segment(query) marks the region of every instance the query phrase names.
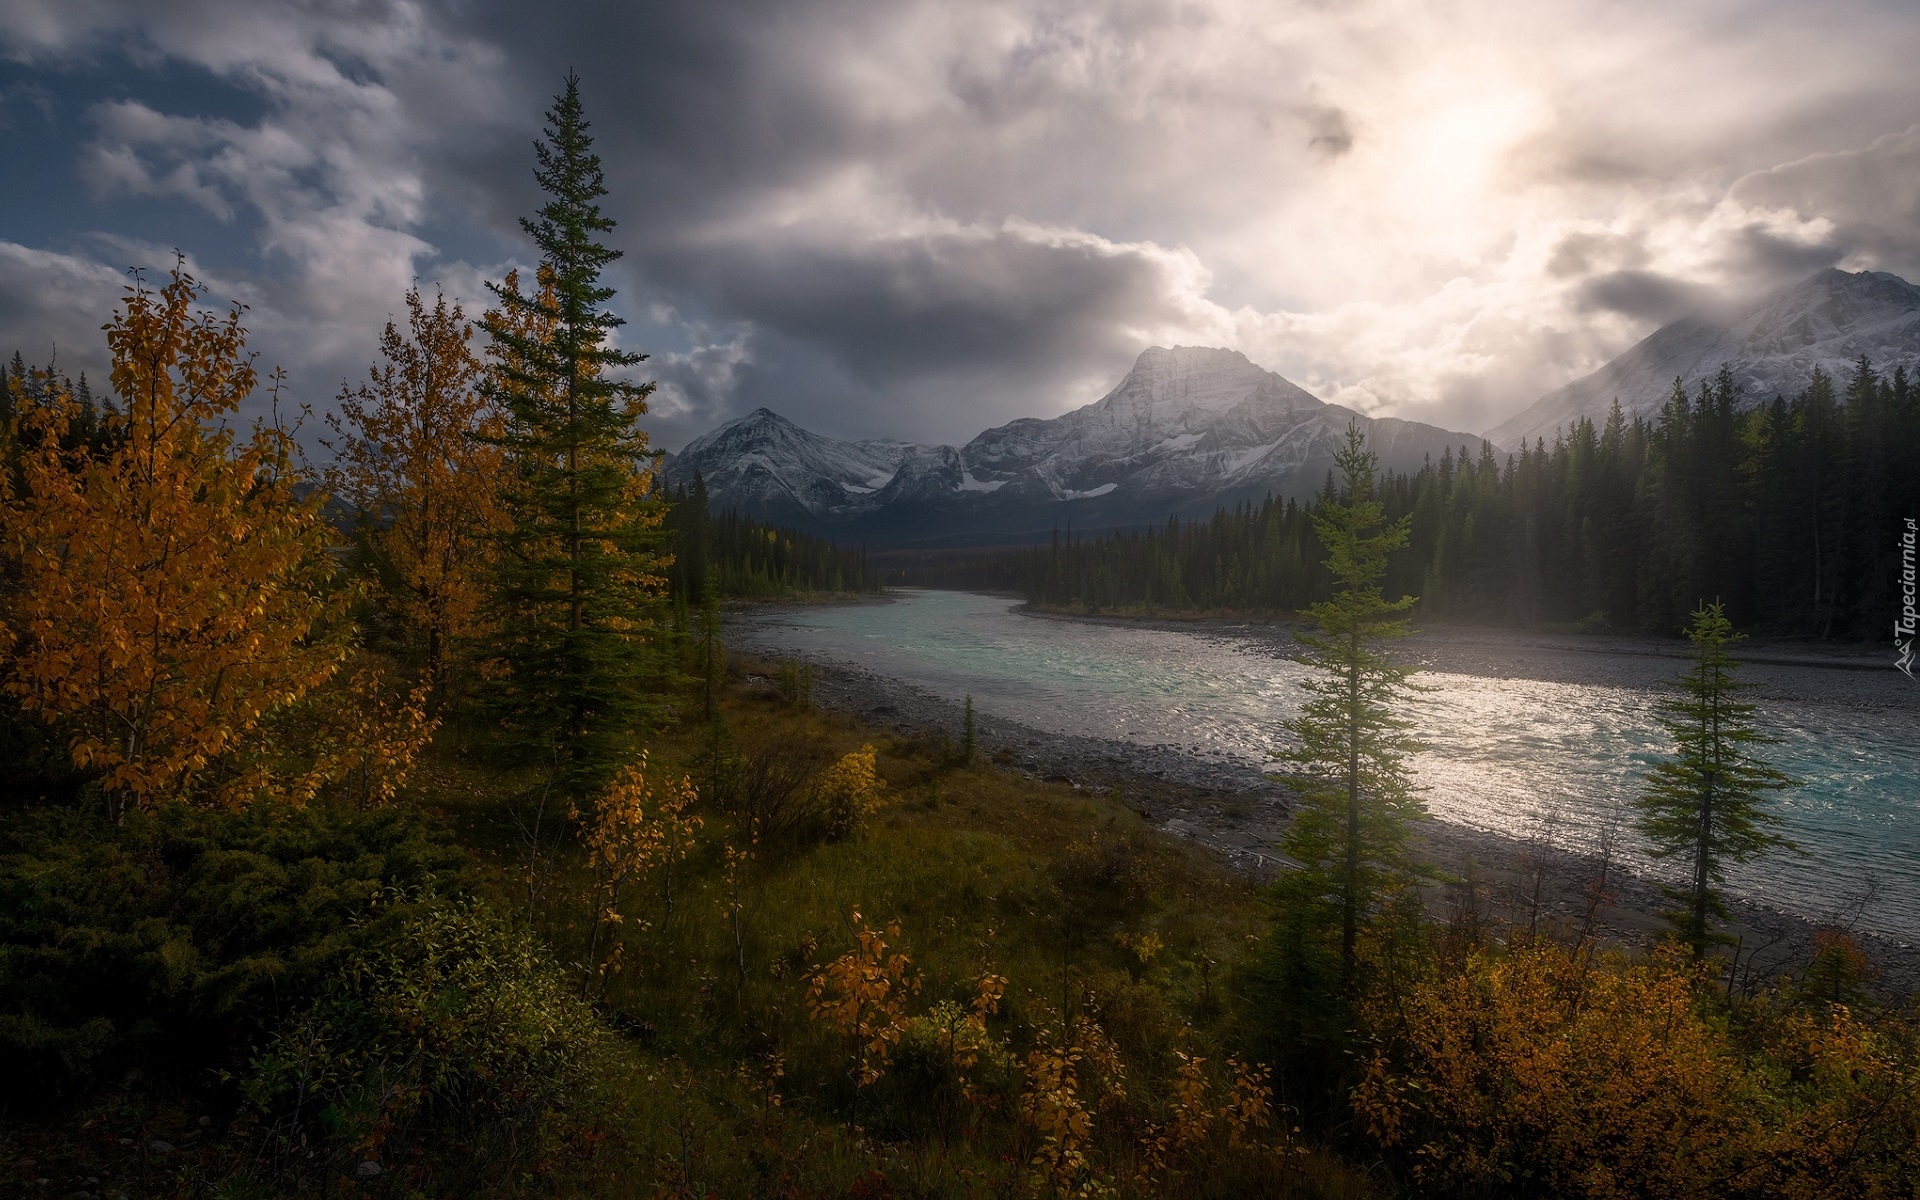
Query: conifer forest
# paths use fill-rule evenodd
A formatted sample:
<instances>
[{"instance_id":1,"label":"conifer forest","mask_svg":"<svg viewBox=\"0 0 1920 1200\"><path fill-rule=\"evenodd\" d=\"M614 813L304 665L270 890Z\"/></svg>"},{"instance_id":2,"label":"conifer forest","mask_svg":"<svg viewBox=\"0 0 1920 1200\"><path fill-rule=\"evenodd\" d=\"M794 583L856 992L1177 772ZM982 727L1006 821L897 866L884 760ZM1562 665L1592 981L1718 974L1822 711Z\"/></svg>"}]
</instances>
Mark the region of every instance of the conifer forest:
<instances>
[{"instance_id":1,"label":"conifer forest","mask_svg":"<svg viewBox=\"0 0 1920 1200\"><path fill-rule=\"evenodd\" d=\"M1657 419L1624 418L1618 410L1600 427L1583 418L1557 438L1504 454L1483 441L1477 455L1464 446L1410 475L1386 475L1380 487L1389 515L1410 517L1410 547L1388 567L1388 590L1416 597L1427 618L1523 628L1564 627L1677 635L1700 597L1718 598L1739 627L1779 637L1879 640L1900 571L1898 518L1920 507L1920 483L1901 465L1920 457L1920 386L1900 367L1885 375L1863 359L1843 381L1817 371L1805 391L1744 406L1726 371L1691 394L1677 385ZM905 579L1021 591L1036 605L1100 612L1291 612L1327 595L1328 584L1310 517L1316 503L1268 499L1147 530L1087 535L1061 531L1045 546L1012 552L967 554L901 573Z\"/></svg>"}]
</instances>

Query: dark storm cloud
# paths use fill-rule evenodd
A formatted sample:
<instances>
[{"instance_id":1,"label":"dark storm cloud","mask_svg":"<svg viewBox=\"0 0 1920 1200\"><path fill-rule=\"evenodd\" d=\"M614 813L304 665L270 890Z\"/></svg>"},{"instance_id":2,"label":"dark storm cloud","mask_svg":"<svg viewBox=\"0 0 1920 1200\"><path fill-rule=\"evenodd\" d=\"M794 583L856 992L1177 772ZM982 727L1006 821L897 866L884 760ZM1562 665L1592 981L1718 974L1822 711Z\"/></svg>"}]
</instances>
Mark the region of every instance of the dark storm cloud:
<instances>
[{"instance_id":1,"label":"dark storm cloud","mask_svg":"<svg viewBox=\"0 0 1920 1200\"><path fill-rule=\"evenodd\" d=\"M1730 195L1739 202L1763 210L1786 210L1802 221L1823 223L1805 239L1786 239L1758 226L1744 232L1744 246L1759 268L1789 274L1831 265L1850 255L1868 258L1876 265L1911 277L1920 277L1920 124L1881 138L1863 149L1818 154L1747 176L1735 185Z\"/></svg>"},{"instance_id":2,"label":"dark storm cloud","mask_svg":"<svg viewBox=\"0 0 1920 1200\"><path fill-rule=\"evenodd\" d=\"M32 160L60 186L0 203L15 295L46 296L44 321L17 301L0 332L25 346L73 323L72 281L129 261L162 265L176 240L189 240L226 296L248 301L259 347L319 399L362 370L380 324L416 276L478 307L484 279L531 255L515 221L538 204L529 146L564 73L578 70L609 183L625 344L653 354L655 425L668 445L762 402L833 433L955 439L1016 415L1047 415L1096 397L1148 342L1231 345L1335 398L1467 428L1503 401L1513 409L1634 340L1701 287L1726 290L1829 261L1900 268L1913 249L1912 137L1874 140L1920 119L1920 86L1904 68L1920 49L1912 19L1876 0L1702 10L1645 0L1590 0L1522 16L1494 0L1371 0L1357 4L1041 0L757 0L517 5L498 0L372 0L287 7L237 0L14 0L0 36L13 129L39 128L33 96L53 95L67 131L58 160Z\"/></svg>"},{"instance_id":3,"label":"dark storm cloud","mask_svg":"<svg viewBox=\"0 0 1920 1200\"><path fill-rule=\"evenodd\" d=\"M1697 311L1713 298L1701 288L1651 271L1637 270L1619 270L1585 279L1577 290L1577 302L1584 311L1606 311L1657 324L1664 324L1686 314Z\"/></svg>"},{"instance_id":4,"label":"dark storm cloud","mask_svg":"<svg viewBox=\"0 0 1920 1200\"><path fill-rule=\"evenodd\" d=\"M1165 303L1171 289L1164 263L1133 249L1079 239L1063 242L1005 230L908 235L854 246L765 244L707 258L699 269L707 294L726 310L801 339L832 347L853 374L871 382L972 369L993 358L1023 367L1094 345L1104 349L1115 328L1133 328L1173 315Z\"/></svg>"},{"instance_id":5,"label":"dark storm cloud","mask_svg":"<svg viewBox=\"0 0 1920 1200\"><path fill-rule=\"evenodd\" d=\"M1338 158L1352 150L1356 136L1348 113L1336 107L1319 106L1308 109L1302 114L1309 130L1309 147L1325 156Z\"/></svg>"}]
</instances>

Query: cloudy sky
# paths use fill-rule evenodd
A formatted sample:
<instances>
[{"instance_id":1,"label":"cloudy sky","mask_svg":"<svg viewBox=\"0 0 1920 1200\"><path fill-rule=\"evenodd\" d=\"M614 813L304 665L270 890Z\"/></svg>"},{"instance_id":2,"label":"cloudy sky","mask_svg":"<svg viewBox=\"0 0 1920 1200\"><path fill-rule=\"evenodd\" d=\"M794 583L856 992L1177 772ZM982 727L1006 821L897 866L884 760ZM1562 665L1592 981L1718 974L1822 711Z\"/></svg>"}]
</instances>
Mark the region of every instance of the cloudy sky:
<instances>
[{"instance_id":1,"label":"cloudy sky","mask_svg":"<svg viewBox=\"0 0 1920 1200\"><path fill-rule=\"evenodd\" d=\"M1148 344L1230 345L1329 400L1471 432L1486 429L1695 304L1747 300L1830 264L1920 276L1920 27L1910 0L1564 0L1150 0L1102 4L1020 0L649 0L645 3L344 0L0 0L0 351L98 371L104 321L131 266L164 267L178 247L219 298L244 301L263 362L285 366L295 396L322 406L364 366L411 279L482 306L482 282L531 257L515 221L537 203L530 144L564 73L577 70L608 176L626 340L660 384L650 428L667 448L762 404L829 435L957 441L1018 415L1054 415L1100 397Z\"/></svg>"}]
</instances>

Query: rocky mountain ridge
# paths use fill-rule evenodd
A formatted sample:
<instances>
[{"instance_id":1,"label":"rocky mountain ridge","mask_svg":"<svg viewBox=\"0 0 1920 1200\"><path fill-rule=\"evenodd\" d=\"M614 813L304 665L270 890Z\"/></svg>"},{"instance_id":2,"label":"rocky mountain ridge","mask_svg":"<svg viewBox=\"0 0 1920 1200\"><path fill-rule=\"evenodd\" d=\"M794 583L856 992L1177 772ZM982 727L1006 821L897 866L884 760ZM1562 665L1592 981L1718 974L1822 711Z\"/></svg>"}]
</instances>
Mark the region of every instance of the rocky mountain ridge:
<instances>
[{"instance_id":1,"label":"rocky mountain ridge","mask_svg":"<svg viewBox=\"0 0 1920 1200\"><path fill-rule=\"evenodd\" d=\"M1806 388L1816 366L1843 381L1863 355L1884 372L1903 365L1911 375L1920 370L1920 288L1894 274L1827 269L1730 317L1688 316L1668 324L1594 372L1548 394L1485 435L1498 447L1509 449L1553 436L1584 417L1603 424L1616 397L1627 415L1656 416L1678 377L1691 393L1726 364L1747 407Z\"/></svg>"},{"instance_id":2,"label":"rocky mountain ridge","mask_svg":"<svg viewBox=\"0 0 1920 1200\"><path fill-rule=\"evenodd\" d=\"M880 544L930 544L1026 540L1060 527L1094 528L1141 524L1273 494L1307 497L1321 485L1349 422L1358 422L1386 468L1407 472L1450 449L1478 452L1481 439L1414 422L1370 417L1321 400L1235 351L1200 347L1153 347L1142 353L1127 376L1101 400L1053 419L1024 418L985 431L961 447L841 441L810 433L765 407L698 438L666 463L667 482L684 486L699 471L715 508L733 508L766 520Z\"/></svg>"}]
</instances>

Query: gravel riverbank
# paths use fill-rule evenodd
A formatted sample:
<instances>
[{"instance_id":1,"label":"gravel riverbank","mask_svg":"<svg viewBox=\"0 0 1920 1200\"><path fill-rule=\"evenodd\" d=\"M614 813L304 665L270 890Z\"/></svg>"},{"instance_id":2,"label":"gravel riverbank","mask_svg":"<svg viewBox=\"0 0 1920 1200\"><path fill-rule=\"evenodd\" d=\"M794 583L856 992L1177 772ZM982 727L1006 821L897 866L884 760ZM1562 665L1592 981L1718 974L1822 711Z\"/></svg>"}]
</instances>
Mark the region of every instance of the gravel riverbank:
<instances>
[{"instance_id":1,"label":"gravel riverbank","mask_svg":"<svg viewBox=\"0 0 1920 1200\"><path fill-rule=\"evenodd\" d=\"M1288 794L1249 763L1203 755L1201 746L1153 745L1053 733L980 712L975 722L980 753L1035 778L1104 791L1115 790L1153 826L1206 847L1239 871L1264 879L1286 866L1275 848L1288 816ZM1602 903L1591 898L1602 867L1591 857L1473 827L1430 820L1423 833L1426 858L1454 881L1434 888L1431 906L1443 916L1471 904L1484 918L1524 926L1535 920L1549 926L1592 927L1602 936L1629 947L1647 944L1662 927L1657 914L1669 904L1653 882L1615 868L1607 872ZM1673 643L1620 641L1620 651L1600 650L1595 640L1442 629L1425 631L1413 644L1425 669L1463 674L1643 686L1673 678L1681 648ZM814 700L820 706L852 714L866 724L910 734L930 729L959 737L962 705L852 663L814 661ZM1742 901L1730 901L1740 960L1733 973L1736 987L1757 984L1797 970L1810 959L1818 926L1808 917ZM1764 689L1834 703L1880 708L1913 701L1867 668L1871 654L1816 652L1836 660L1828 665L1799 648L1773 648L1765 656L1791 660L1791 666L1832 665L1830 672L1781 671L1769 682L1759 662L1747 673ZM1890 994L1920 989L1920 947L1861 932L1856 935ZM1291 629L1277 622L1136 622L1208 636L1250 639L1279 654L1291 645ZM741 652L765 655L750 621L736 623L728 640ZM1084 619L1036 614L1036 619ZM1905 677L1883 670L1910 689Z\"/></svg>"}]
</instances>

